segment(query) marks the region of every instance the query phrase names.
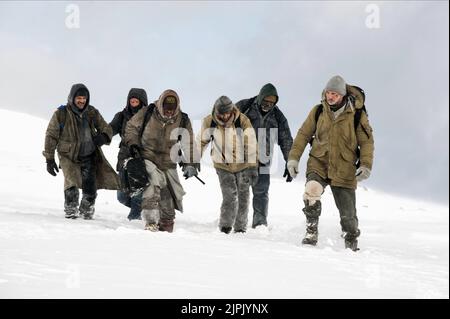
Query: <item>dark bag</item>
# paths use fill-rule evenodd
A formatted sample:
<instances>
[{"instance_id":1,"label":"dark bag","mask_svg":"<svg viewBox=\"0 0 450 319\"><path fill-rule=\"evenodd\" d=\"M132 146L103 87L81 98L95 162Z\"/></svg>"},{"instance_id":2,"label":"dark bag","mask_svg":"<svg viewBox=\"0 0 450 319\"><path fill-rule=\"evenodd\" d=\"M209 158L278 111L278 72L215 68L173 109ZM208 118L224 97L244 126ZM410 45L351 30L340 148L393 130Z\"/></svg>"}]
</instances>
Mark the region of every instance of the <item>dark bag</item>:
<instances>
[{"instance_id":1,"label":"dark bag","mask_svg":"<svg viewBox=\"0 0 450 319\"><path fill-rule=\"evenodd\" d=\"M148 174L146 170L144 159L140 158L131 158L125 161L123 168L120 172L121 183L126 190L132 194L140 193L146 187L150 184L150 180Z\"/></svg>"}]
</instances>

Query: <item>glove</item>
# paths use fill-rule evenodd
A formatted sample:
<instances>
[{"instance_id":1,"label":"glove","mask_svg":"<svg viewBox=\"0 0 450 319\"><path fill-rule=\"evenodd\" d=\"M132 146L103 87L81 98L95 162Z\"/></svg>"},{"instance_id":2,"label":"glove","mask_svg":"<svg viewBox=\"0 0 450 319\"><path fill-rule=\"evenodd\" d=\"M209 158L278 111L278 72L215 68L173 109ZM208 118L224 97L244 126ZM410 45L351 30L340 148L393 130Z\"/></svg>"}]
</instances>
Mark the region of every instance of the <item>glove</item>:
<instances>
[{"instance_id":1,"label":"glove","mask_svg":"<svg viewBox=\"0 0 450 319\"><path fill-rule=\"evenodd\" d=\"M299 162L295 160L289 160L287 163L287 168L288 172L291 177L292 178L296 178L296 177L298 173L298 168Z\"/></svg>"},{"instance_id":2,"label":"glove","mask_svg":"<svg viewBox=\"0 0 450 319\"><path fill-rule=\"evenodd\" d=\"M284 173L283 178L286 178L286 182L292 182L293 179L287 167L287 164L286 164Z\"/></svg>"},{"instance_id":3,"label":"glove","mask_svg":"<svg viewBox=\"0 0 450 319\"><path fill-rule=\"evenodd\" d=\"M197 168L191 165L185 165L183 168L183 173L184 171L183 177L185 177L186 181L189 177L190 178L194 176L197 176L198 174Z\"/></svg>"},{"instance_id":4,"label":"glove","mask_svg":"<svg viewBox=\"0 0 450 319\"><path fill-rule=\"evenodd\" d=\"M246 174L251 186L253 187L257 184L259 175L258 170L256 167L251 167L253 168L249 168L246 170Z\"/></svg>"},{"instance_id":5,"label":"glove","mask_svg":"<svg viewBox=\"0 0 450 319\"><path fill-rule=\"evenodd\" d=\"M52 176L56 176L59 171L58 167L54 159L51 159L46 161L47 165L47 169L48 173L52 175Z\"/></svg>"},{"instance_id":6,"label":"glove","mask_svg":"<svg viewBox=\"0 0 450 319\"><path fill-rule=\"evenodd\" d=\"M141 157L141 153L140 152L141 148L138 145L134 144L129 147L130 155L134 158L139 158Z\"/></svg>"},{"instance_id":7,"label":"glove","mask_svg":"<svg viewBox=\"0 0 450 319\"><path fill-rule=\"evenodd\" d=\"M96 146L99 147L100 147L108 142L109 140L108 136L104 133L102 133L93 137L93 141Z\"/></svg>"},{"instance_id":8,"label":"glove","mask_svg":"<svg viewBox=\"0 0 450 319\"><path fill-rule=\"evenodd\" d=\"M356 181L359 182L363 181L364 180L369 178L371 173L371 170L366 167L362 166L358 168L356 172Z\"/></svg>"}]
</instances>

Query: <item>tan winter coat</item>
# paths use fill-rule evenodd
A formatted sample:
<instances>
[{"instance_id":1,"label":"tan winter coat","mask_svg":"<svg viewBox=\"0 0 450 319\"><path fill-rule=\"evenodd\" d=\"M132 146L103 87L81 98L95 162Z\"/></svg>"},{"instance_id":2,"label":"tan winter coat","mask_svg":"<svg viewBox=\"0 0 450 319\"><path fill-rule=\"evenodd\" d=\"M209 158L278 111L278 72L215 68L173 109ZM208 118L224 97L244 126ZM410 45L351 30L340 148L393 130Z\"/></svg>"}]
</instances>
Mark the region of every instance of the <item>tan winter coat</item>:
<instances>
[{"instance_id":1,"label":"tan winter coat","mask_svg":"<svg viewBox=\"0 0 450 319\"><path fill-rule=\"evenodd\" d=\"M214 113L204 118L202 125L200 138L201 142L201 154L203 155L205 149L210 142L212 143L211 151L211 155L215 168L224 170L233 173L239 172L251 167L257 167L258 165L256 133L249 119L235 107L233 111L234 120L230 128L225 129L220 123ZM241 128L240 132L236 129L236 125L238 118L241 124ZM212 129L213 122L217 124Z\"/></svg>"},{"instance_id":2,"label":"tan winter coat","mask_svg":"<svg viewBox=\"0 0 450 319\"><path fill-rule=\"evenodd\" d=\"M142 148L141 155L146 159L154 163L159 169L163 171L176 168L178 162L177 153L180 148L173 145L177 144L177 138L179 134L182 117L180 106L179 98L176 92L172 90L165 90L154 104L156 106L143 132L142 138L140 138L140 133L148 107L144 107L128 121L125 131L124 141L128 146L137 145ZM194 148L193 143L193 132L190 120L187 121L186 129L189 136L183 136L181 142L181 148L186 156L185 162L191 163ZM167 119L163 117L162 104L165 98L170 95L175 96L177 100L177 110L173 119Z\"/></svg>"},{"instance_id":3,"label":"tan winter coat","mask_svg":"<svg viewBox=\"0 0 450 319\"><path fill-rule=\"evenodd\" d=\"M80 146L79 132L75 116L77 116L72 110L70 106L70 102L65 107L65 111L60 109L56 110L53 115L46 130L45 147L43 154L47 160L54 159L55 150L57 150L59 160L59 164L62 169L64 177L64 190L74 186L81 188L82 184L80 163L78 159L78 154ZM105 157L101 149L97 147L96 151L97 155L96 178L98 189L104 189L115 190L119 189L119 179L116 173ZM88 117L91 130L93 136L98 134L105 133L111 141L112 135L112 129L105 121L97 109L89 104L84 112L88 112ZM60 112L65 112L65 121L64 126L61 130L59 119L64 117ZM69 96L69 102L72 101L73 95L79 87L73 87Z\"/></svg>"},{"instance_id":4,"label":"tan winter coat","mask_svg":"<svg viewBox=\"0 0 450 319\"><path fill-rule=\"evenodd\" d=\"M318 120L316 125L315 117L317 106L312 109L306 120L298 131L292 148L289 155L289 160L294 160L299 161L303 153L306 146L314 134L315 136L307 164L307 173L314 172L318 174L323 178L331 180L331 185L334 186L356 189L357 184L355 176L356 168L355 164L357 160L356 151L358 145L360 148L360 157L361 165L366 167L372 169L373 158L374 154L374 144L373 131L371 127L366 113L362 112L360 123L355 132L354 123L354 117L355 109L362 108L364 103L363 96L358 90L351 86L347 85L347 92L354 97L355 103L351 106L351 102L347 103L343 112L334 120L334 115L325 99L325 91L322 95L322 99L323 111Z\"/></svg>"}]
</instances>

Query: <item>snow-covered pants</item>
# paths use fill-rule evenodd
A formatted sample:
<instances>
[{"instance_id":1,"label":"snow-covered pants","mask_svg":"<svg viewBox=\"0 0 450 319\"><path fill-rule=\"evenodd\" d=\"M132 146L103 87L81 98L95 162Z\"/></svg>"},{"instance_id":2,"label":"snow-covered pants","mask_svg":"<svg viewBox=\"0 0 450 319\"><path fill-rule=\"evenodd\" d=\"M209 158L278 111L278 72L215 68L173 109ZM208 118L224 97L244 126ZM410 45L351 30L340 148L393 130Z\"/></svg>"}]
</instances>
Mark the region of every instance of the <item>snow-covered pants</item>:
<instances>
[{"instance_id":1,"label":"snow-covered pants","mask_svg":"<svg viewBox=\"0 0 450 319\"><path fill-rule=\"evenodd\" d=\"M222 191L223 201L221 207L221 211L219 224L219 228L226 227L233 227L235 231L245 231L247 227L249 207L250 186L251 182L248 177L245 170L237 173L233 173L220 169L216 169Z\"/></svg>"},{"instance_id":2,"label":"snow-covered pants","mask_svg":"<svg viewBox=\"0 0 450 319\"><path fill-rule=\"evenodd\" d=\"M173 221L175 218L175 206L173 197L170 191L166 176L167 172L162 171L156 167L156 165L150 161L145 160L146 168L149 175L150 185L144 190L142 198L142 217L146 223L153 224L157 224L162 220L166 221L168 220Z\"/></svg>"}]
</instances>

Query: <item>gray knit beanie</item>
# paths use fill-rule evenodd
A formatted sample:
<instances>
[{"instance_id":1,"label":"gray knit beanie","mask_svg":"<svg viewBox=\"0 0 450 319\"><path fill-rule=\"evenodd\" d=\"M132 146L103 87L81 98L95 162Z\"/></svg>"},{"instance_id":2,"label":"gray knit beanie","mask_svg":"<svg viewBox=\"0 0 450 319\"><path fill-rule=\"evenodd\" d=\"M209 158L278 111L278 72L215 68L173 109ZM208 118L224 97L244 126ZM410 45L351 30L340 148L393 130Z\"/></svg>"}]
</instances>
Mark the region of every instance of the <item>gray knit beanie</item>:
<instances>
[{"instance_id":1,"label":"gray knit beanie","mask_svg":"<svg viewBox=\"0 0 450 319\"><path fill-rule=\"evenodd\" d=\"M235 106L232 102L231 99L226 96L220 96L216 101L214 105L214 111L219 114L223 114L229 112L231 112Z\"/></svg>"},{"instance_id":2,"label":"gray knit beanie","mask_svg":"<svg viewBox=\"0 0 450 319\"><path fill-rule=\"evenodd\" d=\"M344 96L347 94L346 87L346 83L344 79L340 76L336 75L338 76L333 76L328 82L325 88L325 91L332 91Z\"/></svg>"}]
</instances>

